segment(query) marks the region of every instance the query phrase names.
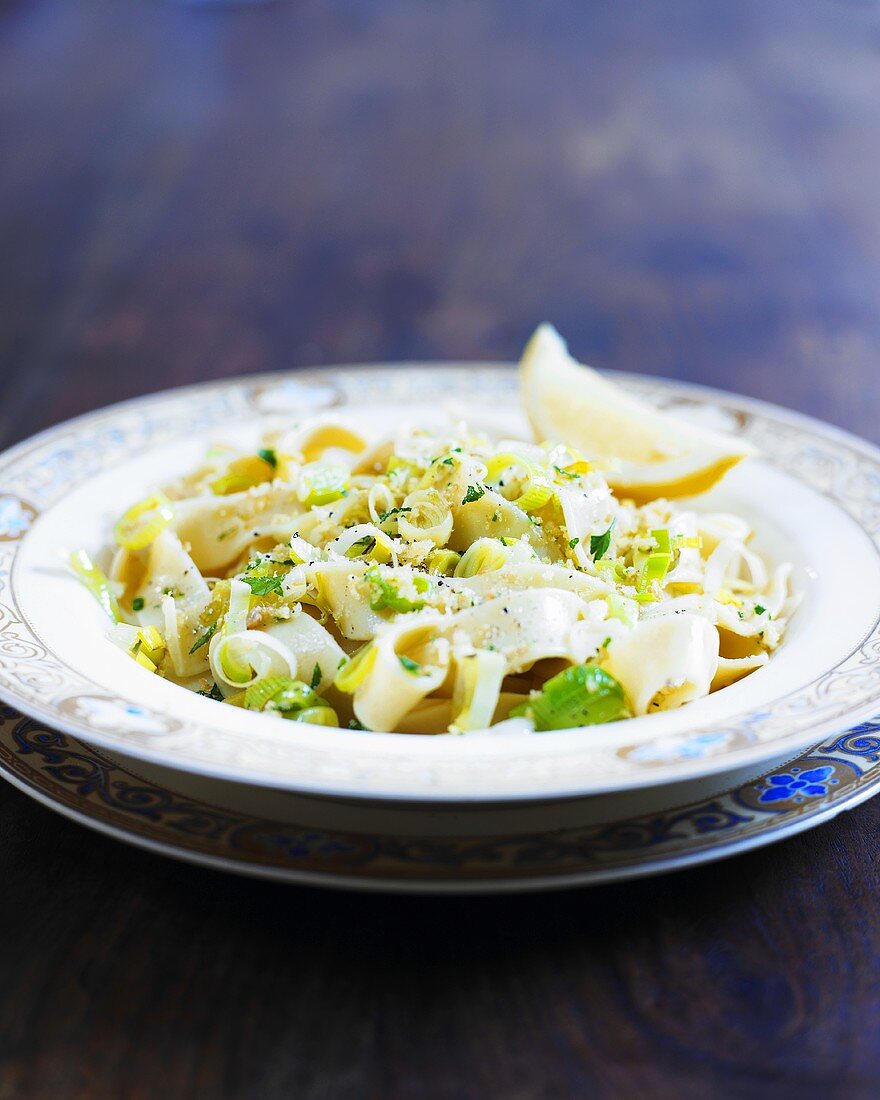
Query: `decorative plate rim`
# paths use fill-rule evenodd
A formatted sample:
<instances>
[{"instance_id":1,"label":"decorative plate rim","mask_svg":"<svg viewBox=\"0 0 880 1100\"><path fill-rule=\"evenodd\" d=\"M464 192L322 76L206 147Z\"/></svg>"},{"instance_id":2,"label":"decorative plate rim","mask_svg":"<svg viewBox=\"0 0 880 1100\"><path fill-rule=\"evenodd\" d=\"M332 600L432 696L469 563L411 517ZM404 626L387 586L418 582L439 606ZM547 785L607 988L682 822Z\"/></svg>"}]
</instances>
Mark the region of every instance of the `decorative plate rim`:
<instances>
[{"instance_id":1,"label":"decorative plate rim","mask_svg":"<svg viewBox=\"0 0 880 1100\"><path fill-rule=\"evenodd\" d=\"M179 794L171 787L151 783L86 743L59 733L7 708L0 708L0 777L46 807L92 830L158 854L221 871L294 884L398 893L508 893L599 885L681 870L741 854L790 837L828 821L880 793L880 716L818 745L766 774L743 781L721 792L665 809L588 825L518 834L507 833L476 838L374 834L262 819Z\"/></svg>"},{"instance_id":2,"label":"decorative plate rim","mask_svg":"<svg viewBox=\"0 0 880 1100\"><path fill-rule=\"evenodd\" d=\"M797 749L871 715L879 702L873 694L857 707L845 705L823 721L811 721L778 740L736 742L737 730L694 729L690 738L653 759L645 758L643 769L610 776L585 786L585 779L539 788L463 789L439 783L436 772L443 769L444 761L432 760L428 779L405 774L397 783L365 785L361 774L345 782L320 772L281 776L270 766L231 757L232 762L181 755L181 747L157 749L151 739L121 741L116 727L99 726L73 710L57 709L71 698L127 708L117 714L117 723L138 711L123 698L115 699L90 687L81 675L73 689L46 706L39 697L25 696L2 683L0 693L18 708L75 736L151 761L217 777L345 797L367 797L373 799L477 802L540 801L661 784L726 771ZM70 437L83 429L97 431L133 411L151 408L156 416L195 397L218 405L199 425L205 429L218 427L231 412L255 414L259 397L268 389L287 386L332 391L324 407L336 407L346 386L356 391L365 379L433 378L435 389L437 372L468 370L469 382L477 376L507 386L514 376L512 365L472 363L405 364L325 367L198 383L128 400L76 418L42 432L0 454L0 486L11 467L59 437ZM880 452L868 442L811 417L764 402L694 384L630 374L615 375L637 390L667 402L704 405L713 403L726 412L758 425L761 418L803 434L813 443L835 443L868 464L866 502L853 491L871 520L870 527L845 506L877 548L880 539L880 499L872 496L880 485ZM0 600L8 584L21 539L38 508L25 491L15 497L21 514L12 517L24 530L6 539L0 528ZM880 657L880 631L876 625L854 655L873 675ZM0 642L12 623L19 632L10 642L20 647L28 624L21 615L2 607ZM0 653L1 676L16 654ZM781 716L794 728L803 717L803 706L798 714ZM158 712L145 718L172 722L167 712ZM803 478L815 490L832 497L830 490ZM860 674L858 668L847 669L842 679ZM388 761L372 757L373 770ZM352 735L352 746L362 739L362 735ZM82 484L92 473L87 473L74 484Z\"/></svg>"}]
</instances>

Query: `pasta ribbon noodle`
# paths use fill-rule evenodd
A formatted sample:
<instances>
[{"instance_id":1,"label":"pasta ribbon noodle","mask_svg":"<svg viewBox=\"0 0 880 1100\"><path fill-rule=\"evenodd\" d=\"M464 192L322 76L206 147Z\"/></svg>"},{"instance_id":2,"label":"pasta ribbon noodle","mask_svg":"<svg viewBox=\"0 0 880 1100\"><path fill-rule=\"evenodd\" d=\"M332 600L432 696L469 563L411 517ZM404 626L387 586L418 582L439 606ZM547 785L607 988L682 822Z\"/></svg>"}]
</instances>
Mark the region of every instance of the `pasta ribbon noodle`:
<instances>
[{"instance_id":1,"label":"pasta ribbon noodle","mask_svg":"<svg viewBox=\"0 0 880 1100\"><path fill-rule=\"evenodd\" d=\"M381 627L374 640L375 658L365 679L355 692L353 709L357 719L371 730L393 731L400 720L422 700L440 686L446 678L449 660L449 644L438 637L437 622L433 617L426 622L409 623L404 620L398 625Z\"/></svg>"},{"instance_id":2,"label":"pasta ribbon noodle","mask_svg":"<svg viewBox=\"0 0 880 1100\"><path fill-rule=\"evenodd\" d=\"M329 456L332 460L347 461L349 467L365 449L367 445L365 440L357 433L343 423L331 421L321 421L316 423L308 424L297 430L286 433L279 439L279 448L283 453L302 456L304 463L311 463Z\"/></svg>"},{"instance_id":3,"label":"pasta ribbon noodle","mask_svg":"<svg viewBox=\"0 0 880 1100\"><path fill-rule=\"evenodd\" d=\"M765 665L769 659L765 651L748 657L736 659L719 657L716 671L711 684L711 690L715 691L728 686Z\"/></svg>"},{"instance_id":4,"label":"pasta ribbon noodle","mask_svg":"<svg viewBox=\"0 0 880 1100\"><path fill-rule=\"evenodd\" d=\"M323 627L305 611L299 610L291 618L268 626L265 632L267 636L280 642L295 659L299 676L309 681L317 680L317 685L332 683L345 656L345 652L330 632ZM319 675L315 675L315 669L319 669Z\"/></svg>"},{"instance_id":5,"label":"pasta ribbon noodle","mask_svg":"<svg viewBox=\"0 0 880 1100\"><path fill-rule=\"evenodd\" d=\"M703 617L694 614L684 613L680 615L664 615L640 621L630 634L615 641L601 665L622 684L634 714L645 714L652 710L671 709L708 694L718 666L719 640L717 629Z\"/></svg>"},{"instance_id":6,"label":"pasta ribbon noodle","mask_svg":"<svg viewBox=\"0 0 880 1100\"><path fill-rule=\"evenodd\" d=\"M296 522L303 509L295 488L285 485L265 485L251 491L219 497L200 497L177 502L172 528L182 542L188 545L190 554L204 575L215 575L238 560L244 550L256 541L262 539L274 545L289 538L296 529Z\"/></svg>"},{"instance_id":7,"label":"pasta ribbon noodle","mask_svg":"<svg viewBox=\"0 0 880 1100\"><path fill-rule=\"evenodd\" d=\"M449 546L456 551L465 551L480 538L488 536L498 538L503 537L511 540L525 539L532 545L548 554L548 546L541 534L524 511L491 489L486 489L482 497L470 504L456 507L453 526L448 541Z\"/></svg>"},{"instance_id":8,"label":"pasta ribbon noodle","mask_svg":"<svg viewBox=\"0 0 880 1100\"><path fill-rule=\"evenodd\" d=\"M495 650L504 656L509 674L523 670L538 660L550 657L566 657L570 651L569 632L587 610L583 602L575 593L554 589L512 591L507 597L497 597L477 606L454 615L444 629L445 635L454 641L457 635L467 638L475 648Z\"/></svg>"},{"instance_id":9,"label":"pasta ribbon noodle","mask_svg":"<svg viewBox=\"0 0 880 1100\"><path fill-rule=\"evenodd\" d=\"M383 616L370 607L369 590L365 577L367 566L363 565L358 568L343 562L331 562L313 567L316 590L322 603L326 606L341 636L352 641L365 641L371 639L380 625L384 622Z\"/></svg>"}]
</instances>

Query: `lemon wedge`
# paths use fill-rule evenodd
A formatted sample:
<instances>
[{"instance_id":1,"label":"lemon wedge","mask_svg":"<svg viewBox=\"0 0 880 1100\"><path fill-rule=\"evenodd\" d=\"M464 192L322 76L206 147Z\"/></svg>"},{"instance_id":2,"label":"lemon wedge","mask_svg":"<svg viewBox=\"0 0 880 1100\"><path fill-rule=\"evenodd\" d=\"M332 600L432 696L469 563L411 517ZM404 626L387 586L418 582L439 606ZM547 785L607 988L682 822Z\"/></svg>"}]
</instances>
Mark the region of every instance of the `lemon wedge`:
<instances>
[{"instance_id":1,"label":"lemon wedge","mask_svg":"<svg viewBox=\"0 0 880 1100\"><path fill-rule=\"evenodd\" d=\"M671 498L696 495L708 490L741 460L755 452L746 442L685 422L639 401L593 370L573 359L558 332L549 324L541 324L530 339L520 362L520 387L525 408L538 440L555 440L577 448L602 465L604 475L619 497L631 498L639 505L660 497Z\"/></svg>"}]
</instances>

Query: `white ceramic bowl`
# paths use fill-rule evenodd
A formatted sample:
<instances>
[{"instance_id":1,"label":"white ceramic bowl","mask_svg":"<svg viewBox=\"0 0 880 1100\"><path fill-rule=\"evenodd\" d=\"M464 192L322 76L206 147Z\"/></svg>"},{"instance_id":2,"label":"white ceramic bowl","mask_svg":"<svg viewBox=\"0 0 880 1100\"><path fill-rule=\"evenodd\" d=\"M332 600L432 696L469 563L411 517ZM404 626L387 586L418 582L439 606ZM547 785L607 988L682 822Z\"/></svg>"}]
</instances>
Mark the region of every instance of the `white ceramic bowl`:
<instances>
[{"instance_id":1,"label":"white ceramic bowl","mask_svg":"<svg viewBox=\"0 0 880 1100\"><path fill-rule=\"evenodd\" d=\"M697 507L741 511L760 533L760 545L771 557L793 561L804 598L782 647L765 668L721 692L675 711L577 731L431 738L303 727L220 705L144 672L105 640L106 620L89 595L62 568L58 551L83 546L95 552L107 541L113 518L157 483L196 463L210 439L254 440L270 415L296 420L327 409L370 434L399 419L430 424L457 415L515 436L527 432L511 367L439 364L327 369L190 387L130 402L58 426L0 456L0 695L12 705L57 727L127 756L189 772L289 790L358 798L496 804L501 801L567 798L676 782L761 764L798 750L880 711L880 451L842 432L778 408L697 387L625 376L625 386L678 414L744 434L764 456L741 465Z\"/></svg>"}]
</instances>

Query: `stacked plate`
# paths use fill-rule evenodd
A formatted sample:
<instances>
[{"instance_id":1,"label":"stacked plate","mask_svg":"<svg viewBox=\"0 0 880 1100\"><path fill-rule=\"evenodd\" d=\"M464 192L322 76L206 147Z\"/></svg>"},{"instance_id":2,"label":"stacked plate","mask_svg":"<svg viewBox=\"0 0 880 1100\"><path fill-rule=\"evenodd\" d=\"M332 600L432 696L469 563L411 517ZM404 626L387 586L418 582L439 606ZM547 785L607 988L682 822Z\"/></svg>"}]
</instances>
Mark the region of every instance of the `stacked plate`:
<instances>
[{"instance_id":1,"label":"stacked plate","mask_svg":"<svg viewBox=\"0 0 880 1100\"><path fill-rule=\"evenodd\" d=\"M880 779L880 682L880 451L845 433L775 407L682 384L624 376L622 383L642 398L692 420L745 436L763 457L741 464L706 500L706 506L742 512L764 536L768 553L794 562L804 598L783 645L768 664L745 680L679 710L573 732L423 737L311 728L221 706L108 656L103 615L59 564L61 547L99 547L120 507L197 461L209 439L239 437L268 416L298 416L334 407L356 422L423 421L461 415L516 436L525 430L513 369L504 366L431 364L300 372L188 388L130 402L61 425L0 456L0 694L10 705L0 723L0 769L11 782L64 814L131 842L224 869L300 882L395 890L476 891L539 888L630 877L717 858L811 827L877 792Z\"/></svg>"}]
</instances>

